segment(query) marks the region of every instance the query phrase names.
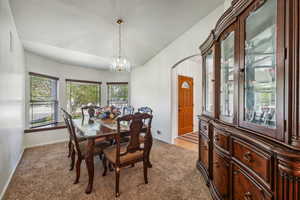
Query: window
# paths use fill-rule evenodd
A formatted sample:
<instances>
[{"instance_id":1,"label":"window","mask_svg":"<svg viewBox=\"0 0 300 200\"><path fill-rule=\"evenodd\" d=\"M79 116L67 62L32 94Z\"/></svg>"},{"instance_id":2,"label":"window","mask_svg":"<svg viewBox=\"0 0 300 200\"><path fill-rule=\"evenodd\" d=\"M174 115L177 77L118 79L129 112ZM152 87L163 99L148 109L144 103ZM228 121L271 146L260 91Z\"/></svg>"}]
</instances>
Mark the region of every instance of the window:
<instances>
[{"instance_id":1,"label":"window","mask_svg":"<svg viewBox=\"0 0 300 200\"><path fill-rule=\"evenodd\" d=\"M120 107L127 106L128 104L128 83L126 82L122 82L118 83L107 83L108 87L108 104L109 106L114 105L112 106Z\"/></svg>"},{"instance_id":2,"label":"window","mask_svg":"<svg viewBox=\"0 0 300 200\"><path fill-rule=\"evenodd\" d=\"M182 84L181 88L185 89L189 89L190 87L189 83L185 81L182 83Z\"/></svg>"},{"instance_id":3,"label":"window","mask_svg":"<svg viewBox=\"0 0 300 200\"><path fill-rule=\"evenodd\" d=\"M57 96L57 92L58 78L48 76L34 73L29 73L30 79L30 99L29 118L30 128L32 128L52 124L57 122L58 105Z\"/></svg>"},{"instance_id":4,"label":"window","mask_svg":"<svg viewBox=\"0 0 300 200\"><path fill-rule=\"evenodd\" d=\"M81 107L90 104L100 106L101 102L101 82L85 81L67 79L66 81L67 85L67 94L68 100L67 107L68 111L72 114L72 116L76 118L81 116Z\"/></svg>"}]
</instances>

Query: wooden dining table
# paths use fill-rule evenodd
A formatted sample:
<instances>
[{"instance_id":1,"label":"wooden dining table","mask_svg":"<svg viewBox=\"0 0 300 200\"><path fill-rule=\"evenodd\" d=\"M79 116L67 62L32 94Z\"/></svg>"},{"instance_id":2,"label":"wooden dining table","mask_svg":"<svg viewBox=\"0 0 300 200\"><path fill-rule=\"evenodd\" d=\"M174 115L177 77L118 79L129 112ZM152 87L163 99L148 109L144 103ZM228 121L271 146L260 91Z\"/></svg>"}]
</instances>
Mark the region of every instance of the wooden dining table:
<instances>
[{"instance_id":1,"label":"wooden dining table","mask_svg":"<svg viewBox=\"0 0 300 200\"><path fill-rule=\"evenodd\" d=\"M85 193L90 194L91 193L93 189L94 173L94 156L95 140L105 137L106 138L110 138L114 137L118 134L117 131L117 121L115 120L108 120L92 119L92 120L88 118L80 118L78 119L73 119L73 123L76 129L76 134L78 134L78 136L87 140L87 152L85 162L86 160L86 167L88 172L88 176L89 178L87 187ZM125 135L128 134L129 130L129 125L123 123L120 127L120 132ZM150 138L149 145L151 145L149 149L151 149L152 143L152 137L150 133ZM149 155L148 158L148 166L152 166L150 162ZM143 131L147 131L147 127L143 127Z\"/></svg>"}]
</instances>

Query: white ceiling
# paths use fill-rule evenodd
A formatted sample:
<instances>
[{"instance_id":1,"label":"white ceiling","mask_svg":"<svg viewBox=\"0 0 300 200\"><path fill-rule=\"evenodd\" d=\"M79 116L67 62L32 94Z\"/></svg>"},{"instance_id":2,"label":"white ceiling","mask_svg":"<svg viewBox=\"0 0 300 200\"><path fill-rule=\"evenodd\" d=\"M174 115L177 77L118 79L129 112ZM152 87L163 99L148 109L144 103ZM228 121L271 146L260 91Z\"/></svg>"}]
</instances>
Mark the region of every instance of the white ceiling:
<instances>
[{"instance_id":1,"label":"white ceiling","mask_svg":"<svg viewBox=\"0 0 300 200\"><path fill-rule=\"evenodd\" d=\"M117 37L115 21L119 16L125 20L125 53L134 66L139 66L145 63L211 11L224 2L224 0L113 0L11 0L11 6L15 19L18 31L26 49L35 53L55 59L62 62L89 67L104 68L108 68L115 53L115 45Z\"/></svg>"}]
</instances>

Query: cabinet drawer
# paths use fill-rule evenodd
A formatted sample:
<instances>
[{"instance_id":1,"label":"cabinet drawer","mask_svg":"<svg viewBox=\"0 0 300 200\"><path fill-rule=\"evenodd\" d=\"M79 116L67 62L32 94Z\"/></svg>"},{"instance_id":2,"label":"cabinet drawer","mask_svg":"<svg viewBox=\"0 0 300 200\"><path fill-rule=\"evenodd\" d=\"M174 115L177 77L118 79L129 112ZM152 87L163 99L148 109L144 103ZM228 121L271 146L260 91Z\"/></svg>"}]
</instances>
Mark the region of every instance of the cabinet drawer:
<instances>
[{"instance_id":1,"label":"cabinet drawer","mask_svg":"<svg viewBox=\"0 0 300 200\"><path fill-rule=\"evenodd\" d=\"M215 187L218 192L218 195L220 195L221 199L225 200L229 198L229 186L230 164L228 160L220 155L214 150L213 161L213 183Z\"/></svg>"},{"instance_id":2,"label":"cabinet drawer","mask_svg":"<svg viewBox=\"0 0 300 200\"><path fill-rule=\"evenodd\" d=\"M233 199L236 200L263 200L261 199L267 200L271 200L272 198L271 194L270 194L263 189L263 187L262 187L252 180L251 180L247 174L238 167L234 165L233 170Z\"/></svg>"},{"instance_id":3,"label":"cabinet drawer","mask_svg":"<svg viewBox=\"0 0 300 200\"><path fill-rule=\"evenodd\" d=\"M200 122L200 131L204 134L208 136L209 124L206 122L202 120Z\"/></svg>"},{"instance_id":4,"label":"cabinet drawer","mask_svg":"<svg viewBox=\"0 0 300 200\"><path fill-rule=\"evenodd\" d=\"M271 175L271 155L268 154L262 150L261 150L257 147L252 146L245 143L239 140L234 139L233 144L233 154L234 158L235 158L244 164L258 174L259 177L263 179L266 183L270 184L271 183L270 179Z\"/></svg>"},{"instance_id":5,"label":"cabinet drawer","mask_svg":"<svg viewBox=\"0 0 300 200\"><path fill-rule=\"evenodd\" d=\"M208 138L207 138L203 135L200 134L199 139L200 140L199 143L199 159L204 167L205 167L207 171L208 170L209 162L209 147Z\"/></svg>"},{"instance_id":6,"label":"cabinet drawer","mask_svg":"<svg viewBox=\"0 0 300 200\"><path fill-rule=\"evenodd\" d=\"M215 144L216 145L221 148L228 152L229 150L229 135L225 132L218 129L214 128L214 131L213 138L214 136L213 140Z\"/></svg>"}]
</instances>

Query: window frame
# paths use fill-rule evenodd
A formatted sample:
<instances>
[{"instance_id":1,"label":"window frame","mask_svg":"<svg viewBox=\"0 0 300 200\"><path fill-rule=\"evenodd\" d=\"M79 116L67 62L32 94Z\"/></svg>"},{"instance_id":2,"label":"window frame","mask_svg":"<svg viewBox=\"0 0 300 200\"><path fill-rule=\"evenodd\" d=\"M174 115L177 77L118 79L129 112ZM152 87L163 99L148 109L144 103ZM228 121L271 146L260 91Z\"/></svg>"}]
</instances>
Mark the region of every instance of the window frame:
<instances>
[{"instance_id":1,"label":"window frame","mask_svg":"<svg viewBox=\"0 0 300 200\"><path fill-rule=\"evenodd\" d=\"M58 108L59 104L58 97L58 90L59 78L57 77L52 76L38 73L32 72L30 72L28 73L29 77L29 93L30 91L29 99L29 103L28 114L29 118L28 121L28 125L30 129L35 128L44 127L58 123ZM32 98L32 87L31 76L34 76L48 79L56 81L55 82L55 100L49 101L33 101ZM53 122L47 123L41 125L33 126L31 122L32 121L32 117L30 114L31 105L35 103L42 103L45 102L43 103L52 102L54 103L54 118Z\"/></svg>"},{"instance_id":2,"label":"window frame","mask_svg":"<svg viewBox=\"0 0 300 200\"><path fill-rule=\"evenodd\" d=\"M99 92L99 98L98 103L99 101L99 106L101 106L102 102L102 82L96 81L81 80L73 79L65 79L66 86L66 90L67 90L67 84L69 83L67 82L80 83L93 84L98 85L100 89ZM70 103L70 99L71 92L70 90L70 95L67 95L65 96L67 97L66 101L67 105L71 104ZM68 107L68 112L69 110L71 114L70 108L69 106ZM67 91L66 91L66 95L67 93Z\"/></svg>"},{"instance_id":3,"label":"window frame","mask_svg":"<svg viewBox=\"0 0 300 200\"><path fill-rule=\"evenodd\" d=\"M130 105L129 100L130 99L129 96L129 82L108 82L106 83L107 87L107 105L110 106L110 95L109 86L112 85L127 85L128 89L127 96L127 105Z\"/></svg>"}]
</instances>

